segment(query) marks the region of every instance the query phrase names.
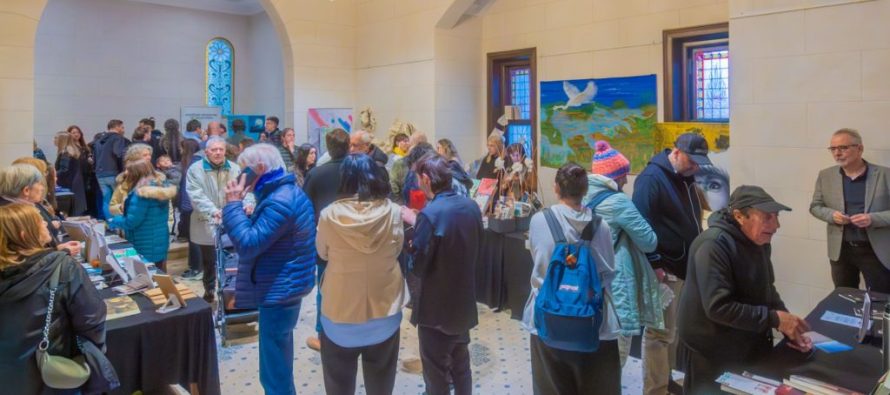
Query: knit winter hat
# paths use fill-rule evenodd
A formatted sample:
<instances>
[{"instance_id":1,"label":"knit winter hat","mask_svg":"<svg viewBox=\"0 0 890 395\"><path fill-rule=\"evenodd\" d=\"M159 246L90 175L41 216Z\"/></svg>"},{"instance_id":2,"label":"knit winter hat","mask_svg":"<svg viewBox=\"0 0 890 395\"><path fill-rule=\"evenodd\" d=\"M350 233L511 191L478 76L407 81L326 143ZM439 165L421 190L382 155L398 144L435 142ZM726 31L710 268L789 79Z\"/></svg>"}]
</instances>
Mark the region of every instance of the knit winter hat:
<instances>
[{"instance_id":1,"label":"knit winter hat","mask_svg":"<svg viewBox=\"0 0 890 395\"><path fill-rule=\"evenodd\" d=\"M630 162L626 157L616 150L611 147L607 141L597 141L595 144L595 151L591 169L592 173L602 175L614 180L626 176L630 170Z\"/></svg>"}]
</instances>

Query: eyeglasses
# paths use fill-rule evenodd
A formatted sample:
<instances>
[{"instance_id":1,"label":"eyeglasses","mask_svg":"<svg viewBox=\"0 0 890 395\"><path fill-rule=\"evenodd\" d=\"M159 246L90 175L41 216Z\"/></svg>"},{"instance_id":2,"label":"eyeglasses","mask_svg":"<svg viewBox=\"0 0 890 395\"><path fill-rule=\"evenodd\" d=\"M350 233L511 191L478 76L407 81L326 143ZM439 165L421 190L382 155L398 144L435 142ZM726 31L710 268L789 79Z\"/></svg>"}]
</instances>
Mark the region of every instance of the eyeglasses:
<instances>
[{"instance_id":1,"label":"eyeglasses","mask_svg":"<svg viewBox=\"0 0 890 395\"><path fill-rule=\"evenodd\" d=\"M828 150L833 153L836 152L845 152L851 148L860 146L858 145L860 144L854 144L850 145L844 145L832 146L828 147Z\"/></svg>"}]
</instances>

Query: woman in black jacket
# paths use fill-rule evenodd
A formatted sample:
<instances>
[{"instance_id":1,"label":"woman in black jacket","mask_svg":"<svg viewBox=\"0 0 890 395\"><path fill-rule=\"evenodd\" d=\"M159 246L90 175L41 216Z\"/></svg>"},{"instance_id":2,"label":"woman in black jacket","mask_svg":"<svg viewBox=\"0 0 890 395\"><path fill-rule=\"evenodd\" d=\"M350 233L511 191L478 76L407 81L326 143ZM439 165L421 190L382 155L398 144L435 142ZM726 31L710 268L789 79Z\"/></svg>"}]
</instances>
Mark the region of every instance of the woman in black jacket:
<instances>
[{"instance_id":1,"label":"woman in black jacket","mask_svg":"<svg viewBox=\"0 0 890 395\"><path fill-rule=\"evenodd\" d=\"M41 340L50 294L48 283L57 266L61 265L59 287L56 294L50 328L48 354L71 357L78 354L75 337L91 342L101 349L105 347L105 329L106 307L85 271L66 253L43 248L51 237L37 209L32 205L20 202L0 206L0 338L7 340L0 343L0 381L5 385L2 392L13 394L42 394L65 393L45 386L37 366L34 354Z\"/></svg>"},{"instance_id":2,"label":"woman in black jacket","mask_svg":"<svg viewBox=\"0 0 890 395\"><path fill-rule=\"evenodd\" d=\"M54 142L57 148L58 154L55 163L55 167L57 175L57 182L59 186L69 189L73 194L74 205L71 212L65 213L69 216L79 216L84 214L87 209L86 180L83 173L84 165L88 160L77 147L76 142L68 132L62 131L55 136Z\"/></svg>"}]
</instances>

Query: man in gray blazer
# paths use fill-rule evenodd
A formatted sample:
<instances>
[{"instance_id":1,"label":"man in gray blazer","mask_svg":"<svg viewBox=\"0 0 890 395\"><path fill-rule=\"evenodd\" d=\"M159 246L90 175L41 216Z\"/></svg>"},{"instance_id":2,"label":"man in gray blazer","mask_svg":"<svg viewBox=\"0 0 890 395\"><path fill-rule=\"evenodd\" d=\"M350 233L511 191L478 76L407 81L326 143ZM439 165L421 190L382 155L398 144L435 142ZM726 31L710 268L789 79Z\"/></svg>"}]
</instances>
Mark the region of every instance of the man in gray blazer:
<instances>
[{"instance_id":1,"label":"man in gray blazer","mask_svg":"<svg viewBox=\"0 0 890 395\"><path fill-rule=\"evenodd\" d=\"M890 293L890 169L866 162L862 157L863 147L861 136L856 130L844 128L833 133L829 149L838 165L821 171L816 182L814 195L810 207L810 214L827 223L828 247L832 277L835 287L847 287L858 288L860 272L864 277L867 287L878 292Z\"/></svg>"}]
</instances>

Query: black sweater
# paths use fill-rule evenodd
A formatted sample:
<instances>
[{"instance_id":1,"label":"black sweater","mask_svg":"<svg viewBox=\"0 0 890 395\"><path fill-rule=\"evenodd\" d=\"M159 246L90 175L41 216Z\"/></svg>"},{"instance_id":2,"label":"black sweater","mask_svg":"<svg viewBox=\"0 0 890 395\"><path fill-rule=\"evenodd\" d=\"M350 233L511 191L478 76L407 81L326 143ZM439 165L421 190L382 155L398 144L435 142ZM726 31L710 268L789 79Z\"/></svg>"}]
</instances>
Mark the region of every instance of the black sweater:
<instances>
[{"instance_id":1,"label":"black sweater","mask_svg":"<svg viewBox=\"0 0 890 395\"><path fill-rule=\"evenodd\" d=\"M774 286L775 277L771 260L771 244L757 246L744 234L725 208L712 214L709 220L709 229L696 238L691 248L687 275L679 306L678 327L680 340L695 351L716 362L741 362L757 356L759 352L770 347L771 328L776 327L779 322L775 310L787 311L785 305Z\"/></svg>"}]
</instances>

